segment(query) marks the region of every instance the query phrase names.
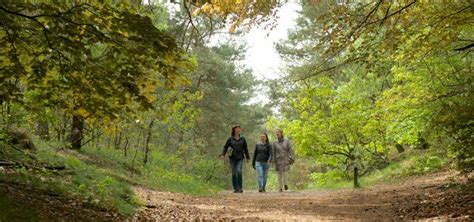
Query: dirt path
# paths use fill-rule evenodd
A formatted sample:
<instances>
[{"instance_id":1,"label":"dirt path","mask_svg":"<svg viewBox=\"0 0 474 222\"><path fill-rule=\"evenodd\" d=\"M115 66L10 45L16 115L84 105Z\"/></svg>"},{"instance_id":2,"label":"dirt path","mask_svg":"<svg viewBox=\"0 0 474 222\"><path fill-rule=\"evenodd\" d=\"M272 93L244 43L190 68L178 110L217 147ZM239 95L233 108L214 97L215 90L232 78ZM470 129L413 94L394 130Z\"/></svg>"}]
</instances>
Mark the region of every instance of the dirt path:
<instances>
[{"instance_id":1,"label":"dirt path","mask_svg":"<svg viewBox=\"0 0 474 222\"><path fill-rule=\"evenodd\" d=\"M205 221L253 221L272 220L295 221L332 221L347 220L370 221L420 219L445 221L454 218L461 221L472 221L474 217L474 191L471 186L461 185L467 183L458 177L454 177L452 172L443 172L401 182L397 184L381 185L366 189L354 190L323 191L277 192L260 193L253 191L248 191L242 194L235 194L228 192L224 192L212 197L194 197L182 194L154 191L136 187L137 194L148 205L136 215L135 219L142 221L182 220ZM455 179L458 185L453 185L453 178ZM458 186L465 186L461 191Z\"/></svg>"}]
</instances>

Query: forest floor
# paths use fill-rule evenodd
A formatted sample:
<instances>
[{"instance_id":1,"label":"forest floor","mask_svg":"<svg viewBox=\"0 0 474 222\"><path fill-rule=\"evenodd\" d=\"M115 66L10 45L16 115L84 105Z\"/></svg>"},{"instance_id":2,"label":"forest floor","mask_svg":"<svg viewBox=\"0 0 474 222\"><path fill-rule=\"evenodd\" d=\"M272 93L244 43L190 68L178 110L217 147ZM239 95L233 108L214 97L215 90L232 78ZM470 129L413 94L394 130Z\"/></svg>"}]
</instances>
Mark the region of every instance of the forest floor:
<instances>
[{"instance_id":1,"label":"forest floor","mask_svg":"<svg viewBox=\"0 0 474 222\"><path fill-rule=\"evenodd\" d=\"M6 212L0 209L0 221L48 221L52 220L79 221L276 221L334 221L345 220L368 221L389 221L410 220L433 221L474 221L474 185L453 171L446 171L422 176L407 178L396 183L382 184L360 189L318 190L275 192L259 193L255 191L246 191L240 195L225 191L213 196L191 196L185 194L157 191L142 187L135 187L136 194L145 205L131 218L127 218L109 210L88 206L46 191L36 190L28 186L9 183L0 183L0 197L5 195L14 201L18 206L16 211ZM37 216L31 217L27 210L32 210L31 214Z\"/></svg>"},{"instance_id":2,"label":"forest floor","mask_svg":"<svg viewBox=\"0 0 474 222\"><path fill-rule=\"evenodd\" d=\"M370 221L393 220L450 221L474 221L474 189L472 184L467 184L466 180L450 171L447 171L404 180L397 183L377 185L369 188L360 189L328 190L321 191L275 192L259 193L255 191L246 191L241 194L235 194L227 191L212 197L196 197L180 194L155 191L139 187L135 188L140 198L146 203L146 207L138 212L134 219L141 221L185 220L202 221L272 221L276 220L291 221L322 221L345 220Z\"/></svg>"}]
</instances>

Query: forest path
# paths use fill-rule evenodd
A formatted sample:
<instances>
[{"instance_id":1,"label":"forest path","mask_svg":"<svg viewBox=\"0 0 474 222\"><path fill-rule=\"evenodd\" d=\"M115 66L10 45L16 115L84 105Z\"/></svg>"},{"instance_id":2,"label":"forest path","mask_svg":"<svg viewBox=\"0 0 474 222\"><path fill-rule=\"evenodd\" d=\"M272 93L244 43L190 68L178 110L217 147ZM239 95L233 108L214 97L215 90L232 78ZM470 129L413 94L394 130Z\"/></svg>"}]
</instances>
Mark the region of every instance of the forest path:
<instances>
[{"instance_id":1,"label":"forest path","mask_svg":"<svg viewBox=\"0 0 474 222\"><path fill-rule=\"evenodd\" d=\"M253 191L247 191L241 194L236 194L226 191L211 197L197 197L174 193L154 191L139 187L135 188L140 198L146 203L147 207L141 210L134 218L143 221L182 220L205 221L264 221L268 220L299 221L332 221L347 220L370 221L418 219L427 219L431 221L444 221L448 218L457 218L462 221L468 221L474 218L474 191L471 186L466 186L462 191L453 187L453 180L460 184L466 184L465 180L451 172L442 172L399 182L395 184L385 184L363 189L327 190L322 191L274 192L260 193Z\"/></svg>"}]
</instances>

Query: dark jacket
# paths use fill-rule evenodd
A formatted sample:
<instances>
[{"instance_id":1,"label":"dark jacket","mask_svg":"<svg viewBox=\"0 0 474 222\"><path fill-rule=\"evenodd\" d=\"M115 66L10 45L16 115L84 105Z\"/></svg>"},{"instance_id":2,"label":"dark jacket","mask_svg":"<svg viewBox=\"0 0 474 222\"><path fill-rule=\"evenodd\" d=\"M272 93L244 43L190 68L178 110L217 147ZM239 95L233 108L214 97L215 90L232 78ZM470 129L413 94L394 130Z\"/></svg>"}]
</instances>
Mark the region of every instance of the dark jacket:
<instances>
[{"instance_id":1,"label":"dark jacket","mask_svg":"<svg viewBox=\"0 0 474 222\"><path fill-rule=\"evenodd\" d=\"M224 156L227 152L229 147L233 148L232 149L232 152L230 157L228 158L235 159L244 159L244 154L246 159L250 159L248 150L247 143L244 137L240 137L239 139L235 139L234 137L229 137L231 138L228 138L223 148L222 156Z\"/></svg>"},{"instance_id":2,"label":"dark jacket","mask_svg":"<svg viewBox=\"0 0 474 222\"><path fill-rule=\"evenodd\" d=\"M253 164L253 166L255 166L255 162L268 162L271 160L272 156L272 148L270 144L257 143L255 147L255 150L252 162Z\"/></svg>"}]
</instances>

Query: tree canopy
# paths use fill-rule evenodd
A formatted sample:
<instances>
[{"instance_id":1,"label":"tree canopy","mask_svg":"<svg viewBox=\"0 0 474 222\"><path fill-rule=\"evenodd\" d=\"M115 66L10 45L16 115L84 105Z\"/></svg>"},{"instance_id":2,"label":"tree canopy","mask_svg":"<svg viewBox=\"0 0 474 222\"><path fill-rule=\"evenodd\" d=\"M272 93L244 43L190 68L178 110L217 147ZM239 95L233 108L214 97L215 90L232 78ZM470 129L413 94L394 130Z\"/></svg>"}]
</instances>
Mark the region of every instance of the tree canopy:
<instances>
[{"instance_id":1,"label":"tree canopy","mask_svg":"<svg viewBox=\"0 0 474 222\"><path fill-rule=\"evenodd\" d=\"M379 166L380 161L384 162L390 149L401 144L426 147L428 143L450 151L450 155L458 159L458 167L471 169L473 165L472 115L473 107L473 66L472 55L473 23L472 4L468 2L445 2L437 4L419 1L385 1L363 2L304 1L302 10L295 29L289 35L287 40L280 43L277 48L288 64L288 84L283 95L287 102L282 106L284 121L280 121L294 136L299 152L337 166L350 167L355 161L364 171Z\"/></svg>"}]
</instances>

